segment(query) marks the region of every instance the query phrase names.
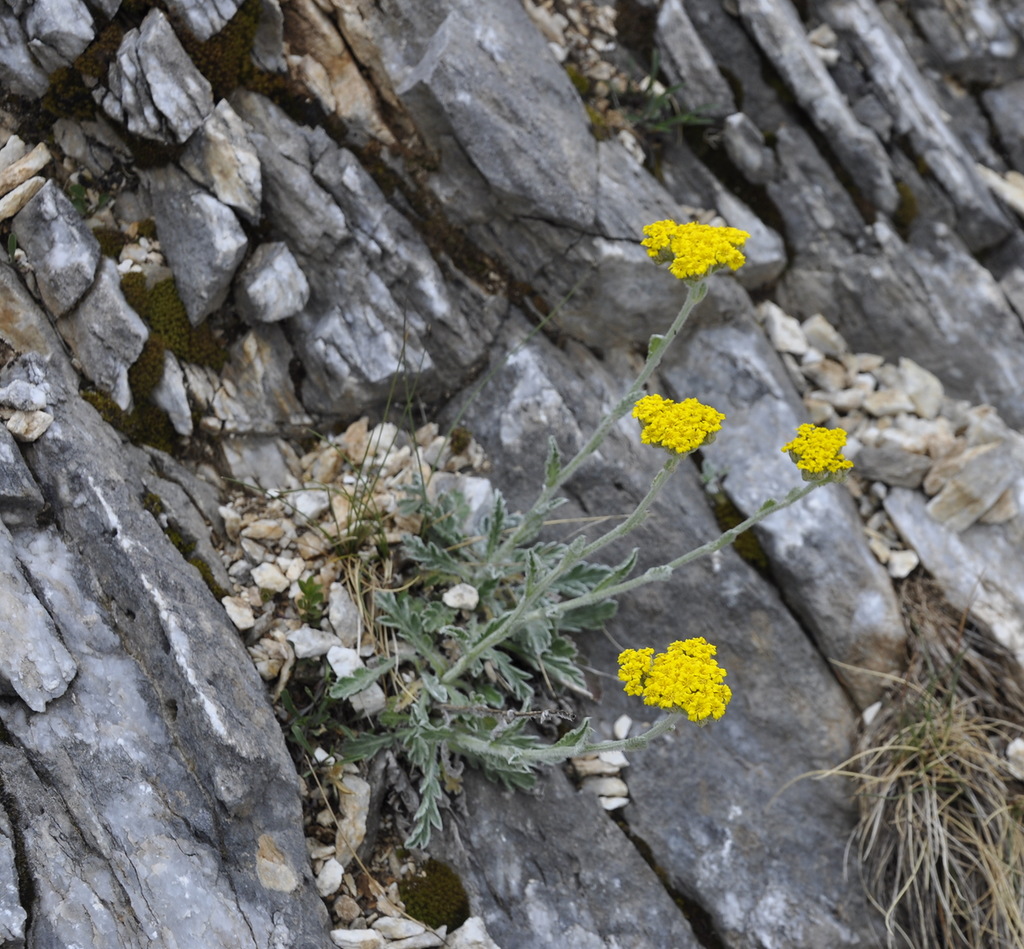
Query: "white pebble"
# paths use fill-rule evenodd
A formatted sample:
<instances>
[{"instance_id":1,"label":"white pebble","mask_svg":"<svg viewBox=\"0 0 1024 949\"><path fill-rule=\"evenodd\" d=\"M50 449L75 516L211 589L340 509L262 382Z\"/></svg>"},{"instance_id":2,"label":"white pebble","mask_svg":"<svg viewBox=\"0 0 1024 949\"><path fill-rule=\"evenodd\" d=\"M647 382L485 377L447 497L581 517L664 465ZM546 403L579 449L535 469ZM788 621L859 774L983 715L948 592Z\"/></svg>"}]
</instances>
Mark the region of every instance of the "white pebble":
<instances>
[{"instance_id":1,"label":"white pebble","mask_svg":"<svg viewBox=\"0 0 1024 949\"><path fill-rule=\"evenodd\" d=\"M325 898L330 896L337 892L341 885L344 872L342 865L332 857L325 862L316 880L317 889L320 895Z\"/></svg>"},{"instance_id":2,"label":"white pebble","mask_svg":"<svg viewBox=\"0 0 1024 949\"><path fill-rule=\"evenodd\" d=\"M239 597L223 597L221 601L229 618L238 630L242 631L252 628L255 624L254 614L247 602Z\"/></svg>"},{"instance_id":3,"label":"white pebble","mask_svg":"<svg viewBox=\"0 0 1024 949\"><path fill-rule=\"evenodd\" d=\"M445 591L442 597L444 603L452 609L475 610L479 602L479 592L472 586L465 583L460 583Z\"/></svg>"},{"instance_id":4,"label":"white pebble","mask_svg":"<svg viewBox=\"0 0 1024 949\"><path fill-rule=\"evenodd\" d=\"M633 721L630 716L623 714L614 722L612 731L614 736L618 741L627 738L632 727Z\"/></svg>"},{"instance_id":5,"label":"white pebble","mask_svg":"<svg viewBox=\"0 0 1024 949\"><path fill-rule=\"evenodd\" d=\"M301 659L319 657L325 655L334 647L342 647L339 639L333 634L306 625L288 633L286 637L293 645L296 658Z\"/></svg>"},{"instance_id":6,"label":"white pebble","mask_svg":"<svg viewBox=\"0 0 1024 949\"><path fill-rule=\"evenodd\" d=\"M384 937L378 932L374 930L345 930L339 929L330 931L331 941L341 949L382 949L386 944Z\"/></svg>"},{"instance_id":7,"label":"white pebble","mask_svg":"<svg viewBox=\"0 0 1024 949\"><path fill-rule=\"evenodd\" d=\"M269 590L278 593L288 589L291 583L276 564L264 563L252 568L251 575L254 583L261 589Z\"/></svg>"},{"instance_id":8,"label":"white pebble","mask_svg":"<svg viewBox=\"0 0 1024 949\"><path fill-rule=\"evenodd\" d=\"M380 918L373 923L372 928L380 933L390 940L404 939L413 936L419 935L425 932L425 926L413 920L395 917L385 917Z\"/></svg>"},{"instance_id":9,"label":"white pebble","mask_svg":"<svg viewBox=\"0 0 1024 949\"><path fill-rule=\"evenodd\" d=\"M621 808L630 803L629 797L600 797L599 802L603 809L610 811Z\"/></svg>"}]
</instances>

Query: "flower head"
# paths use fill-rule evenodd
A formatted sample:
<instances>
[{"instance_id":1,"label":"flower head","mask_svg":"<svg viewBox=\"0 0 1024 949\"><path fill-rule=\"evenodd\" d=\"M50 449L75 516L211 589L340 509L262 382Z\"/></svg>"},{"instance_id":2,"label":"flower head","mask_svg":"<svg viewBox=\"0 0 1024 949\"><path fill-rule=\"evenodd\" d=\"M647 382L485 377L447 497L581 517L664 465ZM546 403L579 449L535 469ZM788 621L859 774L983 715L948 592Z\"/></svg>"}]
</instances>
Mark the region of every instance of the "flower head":
<instances>
[{"instance_id":1,"label":"flower head","mask_svg":"<svg viewBox=\"0 0 1024 949\"><path fill-rule=\"evenodd\" d=\"M685 712L691 721L701 723L710 718L718 719L723 715L731 697L731 689L722 682L727 673L715 661L716 647L701 637L672 643L665 652L655 655L652 648L624 650L619 657L619 679L626 683L624 687L627 694L643 697L645 704Z\"/></svg>"},{"instance_id":2,"label":"flower head","mask_svg":"<svg viewBox=\"0 0 1024 949\"><path fill-rule=\"evenodd\" d=\"M641 441L646 444L653 444L681 454L689 453L712 439L720 428L725 415L693 398L678 403L657 395L648 395L635 402L632 414L642 425Z\"/></svg>"},{"instance_id":3,"label":"flower head","mask_svg":"<svg viewBox=\"0 0 1024 949\"><path fill-rule=\"evenodd\" d=\"M804 479L810 481L826 480L845 481L847 470L853 467L853 462L843 457L842 450L846 443L847 433L842 429L829 429L806 423L799 426L797 430L797 437L782 447L782 451L788 453L801 472Z\"/></svg>"},{"instance_id":4,"label":"flower head","mask_svg":"<svg viewBox=\"0 0 1024 949\"><path fill-rule=\"evenodd\" d=\"M799 469L805 481L845 481L847 473L853 466L853 462L843 457L843 447L846 443L846 432L839 428L824 428L806 423L797 429L797 437L782 446L782 450L790 452L790 457Z\"/></svg>"},{"instance_id":5,"label":"flower head","mask_svg":"<svg viewBox=\"0 0 1024 949\"><path fill-rule=\"evenodd\" d=\"M679 224L670 220L663 220L644 227L643 231L646 237L641 243L659 264L666 263L670 272L679 279L697 281L726 266L736 271L746 260L739 249L750 236L747 232L731 227L719 227L694 223Z\"/></svg>"}]
</instances>

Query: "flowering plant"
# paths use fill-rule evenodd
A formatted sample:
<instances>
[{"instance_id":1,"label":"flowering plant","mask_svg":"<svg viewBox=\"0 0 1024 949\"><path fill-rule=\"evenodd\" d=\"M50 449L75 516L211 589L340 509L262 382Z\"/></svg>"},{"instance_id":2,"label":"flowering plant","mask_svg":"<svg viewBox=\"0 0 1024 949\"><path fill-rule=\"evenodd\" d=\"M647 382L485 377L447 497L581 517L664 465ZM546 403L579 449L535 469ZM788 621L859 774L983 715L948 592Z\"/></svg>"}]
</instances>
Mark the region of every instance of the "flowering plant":
<instances>
[{"instance_id":1,"label":"flowering plant","mask_svg":"<svg viewBox=\"0 0 1024 949\"><path fill-rule=\"evenodd\" d=\"M641 748L685 718L701 724L724 715L732 693L715 658L717 648L700 637L674 643L657 655L652 648L627 649L619 656L619 675L627 692L668 713L642 734L617 741L596 742L588 719L548 744L528 724L568 716L561 708L535 708L541 693L553 699L560 688L587 693L570 633L599 628L614 615L617 595L669 577L675 569L726 546L759 521L831 480L840 480L852 464L840 455L846 433L804 426L786 447L809 482L779 501L767 500L754 515L705 544L634 576L637 551L613 567L592 559L639 525L682 458L715 439L726 416L692 397L679 402L643 390L695 305L707 294L706 278L726 266L734 270L745 261L740 249L749 235L736 229L661 221L644 228L647 253L687 285L687 296L666 334L651 339L647 359L632 385L575 456L564 463L555 440L550 439L544 482L534 505L522 515L512 515L498 493L479 536L467 536L465 501L454 491L431 504L423 491L410 498L410 511L423 518L422 532L404 540L404 554L413 567L401 588L377 594L378 622L404 644L373 665L334 683L330 695L346 700L387 676L393 683L390 699L369 732L350 729L340 753L352 761L389 746L399 749L419 773L420 802L406 843L424 847L441 821L440 808L446 795L459 789L463 759L509 786L529 786L534 768L592 752ZM664 449L668 456L644 498L620 524L591 540L580 536L569 544L536 541L549 513L563 501L558 491L599 447L613 427L628 411L640 423L640 442ZM456 601L450 594L459 585L471 586L476 597Z\"/></svg>"}]
</instances>

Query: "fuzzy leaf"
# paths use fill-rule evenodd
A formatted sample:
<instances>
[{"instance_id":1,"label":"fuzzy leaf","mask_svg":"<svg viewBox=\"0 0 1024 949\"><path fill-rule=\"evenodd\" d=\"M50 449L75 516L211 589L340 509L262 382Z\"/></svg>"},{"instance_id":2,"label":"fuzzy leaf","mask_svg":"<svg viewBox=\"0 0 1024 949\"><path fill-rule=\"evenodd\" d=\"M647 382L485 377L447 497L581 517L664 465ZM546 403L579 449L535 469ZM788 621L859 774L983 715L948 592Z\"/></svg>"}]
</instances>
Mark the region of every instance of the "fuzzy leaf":
<instances>
[{"instance_id":1,"label":"fuzzy leaf","mask_svg":"<svg viewBox=\"0 0 1024 949\"><path fill-rule=\"evenodd\" d=\"M432 541L425 541L421 538L414 535L409 535L403 539L403 551L407 556L420 564L426 571L438 573L447 576L462 577L462 565L445 549Z\"/></svg>"},{"instance_id":2,"label":"fuzzy leaf","mask_svg":"<svg viewBox=\"0 0 1024 949\"><path fill-rule=\"evenodd\" d=\"M561 630L575 632L585 630L602 628L605 623L614 616L617 610L617 601L609 599L575 609L570 609L558 616L558 625Z\"/></svg>"},{"instance_id":3,"label":"fuzzy leaf","mask_svg":"<svg viewBox=\"0 0 1024 949\"><path fill-rule=\"evenodd\" d=\"M562 469L560 453L557 442L554 436L549 436L549 446L548 455L545 467L545 480L544 485L549 488L555 485Z\"/></svg>"},{"instance_id":4,"label":"fuzzy leaf","mask_svg":"<svg viewBox=\"0 0 1024 949\"><path fill-rule=\"evenodd\" d=\"M328 695L334 699L346 699L363 691L396 665L397 659L391 658L371 668L357 669L352 675L338 678L336 682L328 688Z\"/></svg>"},{"instance_id":5,"label":"fuzzy leaf","mask_svg":"<svg viewBox=\"0 0 1024 949\"><path fill-rule=\"evenodd\" d=\"M632 573L635 568L637 561L639 548L634 548L630 555L619 564L609 570L606 576L593 587L593 592L597 592L623 581Z\"/></svg>"}]
</instances>

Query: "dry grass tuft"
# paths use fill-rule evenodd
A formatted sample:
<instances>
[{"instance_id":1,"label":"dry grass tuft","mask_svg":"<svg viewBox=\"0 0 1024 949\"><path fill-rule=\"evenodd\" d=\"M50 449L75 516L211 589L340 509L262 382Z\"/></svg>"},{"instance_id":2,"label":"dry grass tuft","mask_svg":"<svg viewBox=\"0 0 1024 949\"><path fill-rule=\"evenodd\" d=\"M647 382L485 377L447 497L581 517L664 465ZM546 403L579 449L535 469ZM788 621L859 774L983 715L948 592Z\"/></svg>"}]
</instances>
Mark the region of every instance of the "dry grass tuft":
<instances>
[{"instance_id":1,"label":"dry grass tuft","mask_svg":"<svg viewBox=\"0 0 1024 949\"><path fill-rule=\"evenodd\" d=\"M882 708L863 733L857 754L832 772L855 779L861 816L851 844L859 854L870 899L884 916L890 946L904 945L918 949L993 949L1024 945L1024 787L1011 773L1004 753L1009 742L1024 735L1024 679L1013 655L957 618L927 581L905 583L901 597L911 633L910 661L905 677L896 680Z\"/></svg>"}]
</instances>

